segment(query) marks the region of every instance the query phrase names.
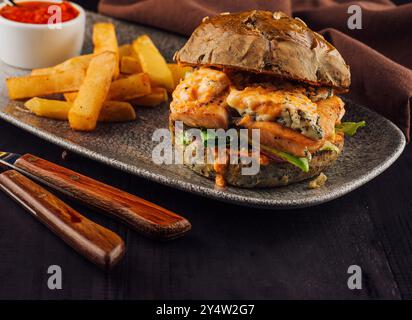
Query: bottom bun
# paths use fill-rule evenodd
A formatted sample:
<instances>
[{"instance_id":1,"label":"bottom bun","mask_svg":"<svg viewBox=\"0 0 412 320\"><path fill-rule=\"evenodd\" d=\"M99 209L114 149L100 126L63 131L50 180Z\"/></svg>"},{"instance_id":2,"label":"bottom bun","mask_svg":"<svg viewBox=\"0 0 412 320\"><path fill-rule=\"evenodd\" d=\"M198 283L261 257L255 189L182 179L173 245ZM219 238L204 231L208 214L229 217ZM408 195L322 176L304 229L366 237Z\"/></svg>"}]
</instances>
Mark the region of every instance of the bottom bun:
<instances>
[{"instance_id":1,"label":"bottom bun","mask_svg":"<svg viewBox=\"0 0 412 320\"><path fill-rule=\"evenodd\" d=\"M313 155L310 165L310 170L306 172L289 163L280 163L270 162L269 164L260 166L260 170L258 174L249 176L247 175L242 175L242 164L228 164L225 173L224 178L227 184L238 187L245 188L255 188L274 187L285 186L293 183L302 181L314 177L333 164L339 156L339 154L333 151L323 151ZM195 172L210 179L215 179L216 175L213 164L184 164ZM343 148L343 143L338 147L341 151Z\"/></svg>"},{"instance_id":2,"label":"bottom bun","mask_svg":"<svg viewBox=\"0 0 412 320\"><path fill-rule=\"evenodd\" d=\"M320 151L312 155L310 163L310 169L307 173L287 162L270 162L266 165L261 164L259 173L255 175L242 175L242 168L246 165L238 164L227 164L224 175L225 182L229 185L244 188L254 188L277 187L284 186L309 179L314 177L333 164L338 158L343 149L344 143L344 139L340 139L339 143L336 143L340 153L333 151ZM198 174L211 179L216 179L216 172L214 168L214 164L195 164L185 163L185 165ZM179 146L185 148L185 146Z\"/></svg>"}]
</instances>

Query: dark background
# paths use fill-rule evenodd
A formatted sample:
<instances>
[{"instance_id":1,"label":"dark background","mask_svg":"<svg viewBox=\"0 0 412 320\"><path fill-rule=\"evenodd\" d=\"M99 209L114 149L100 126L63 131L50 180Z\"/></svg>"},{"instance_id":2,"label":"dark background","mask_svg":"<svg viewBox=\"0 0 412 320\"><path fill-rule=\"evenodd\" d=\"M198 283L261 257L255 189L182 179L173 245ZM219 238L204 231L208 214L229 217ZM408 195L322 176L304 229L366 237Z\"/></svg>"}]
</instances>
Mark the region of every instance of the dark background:
<instances>
[{"instance_id":1,"label":"dark background","mask_svg":"<svg viewBox=\"0 0 412 320\"><path fill-rule=\"evenodd\" d=\"M32 153L118 187L166 207L187 217L193 224L193 231L182 239L168 243L160 243L143 238L114 221L79 205L73 206L91 219L116 232L125 239L127 250L125 258L111 274L105 274L78 255L4 194L0 192L0 298L33 299L180 299L213 298L246 299L301 298L305 299L328 298L350 299L373 298L399 299L412 297L412 149L408 146L401 158L383 174L363 187L339 199L314 208L286 211L267 211L240 207L202 198L153 183L74 155L65 160L60 159L62 150L0 120L0 149L23 153ZM63 271L63 290L52 291L47 288L47 268L54 264L61 266ZM347 286L348 266L358 264L363 270L363 290L349 290Z\"/></svg>"},{"instance_id":2,"label":"dark background","mask_svg":"<svg viewBox=\"0 0 412 320\"><path fill-rule=\"evenodd\" d=\"M97 10L98 0L72 0L75 2L80 4L84 7L90 10L96 11ZM399 5L402 4L410 3L412 1L410 0L392 0L392 2Z\"/></svg>"}]
</instances>

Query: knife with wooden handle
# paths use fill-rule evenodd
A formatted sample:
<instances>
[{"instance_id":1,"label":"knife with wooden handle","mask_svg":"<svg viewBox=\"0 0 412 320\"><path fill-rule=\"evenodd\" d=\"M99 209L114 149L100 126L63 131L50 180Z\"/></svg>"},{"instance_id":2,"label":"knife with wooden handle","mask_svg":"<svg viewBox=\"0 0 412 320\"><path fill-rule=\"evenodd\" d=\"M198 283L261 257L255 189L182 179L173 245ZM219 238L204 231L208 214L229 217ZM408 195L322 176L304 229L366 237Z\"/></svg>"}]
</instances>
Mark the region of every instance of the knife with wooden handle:
<instances>
[{"instance_id":1,"label":"knife with wooden handle","mask_svg":"<svg viewBox=\"0 0 412 320\"><path fill-rule=\"evenodd\" d=\"M124 255L125 248L123 240L115 233L91 221L80 214L65 203L43 188L13 169L0 173L0 189L8 194L75 250L89 260L105 270L109 270L115 266Z\"/></svg>"},{"instance_id":2,"label":"knife with wooden handle","mask_svg":"<svg viewBox=\"0 0 412 320\"><path fill-rule=\"evenodd\" d=\"M15 154L5 153L0 153L0 162L26 174L35 179L42 182L55 189L90 206L98 209L109 215L113 216L135 230L148 237L163 240L171 240L182 236L191 229L191 225L188 220L170 211L145 200L65 168L35 156L28 154L21 156Z\"/></svg>"}]
</instances>

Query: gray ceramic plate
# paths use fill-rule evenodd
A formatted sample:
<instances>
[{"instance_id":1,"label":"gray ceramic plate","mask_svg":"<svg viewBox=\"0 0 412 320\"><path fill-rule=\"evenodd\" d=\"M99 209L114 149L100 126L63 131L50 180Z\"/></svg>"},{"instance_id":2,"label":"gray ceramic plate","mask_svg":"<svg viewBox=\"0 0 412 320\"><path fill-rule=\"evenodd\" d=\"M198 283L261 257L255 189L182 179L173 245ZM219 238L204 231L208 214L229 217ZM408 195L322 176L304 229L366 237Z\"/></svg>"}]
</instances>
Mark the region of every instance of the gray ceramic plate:
<instances>
[{"instance_id":1,"label":"gray ceramic plate","mask_svg":"<svg viewBox=\"0 0 412 320\"><path fill-rule=\"evenodd\" d=\"M355 189L369 181L387 169L401 154L405 145L404 136L394 124L373 112L348 101L346 106L347 110L346 120L366 120L367 127L359 131L355 137L347 139L344 153L336 163L324 173L330 178L324 188L309 191L305 182L281 188L248 190L236 188L215 189L214 182L197 175L188 169L176 165L166 166L157 166L152 162L151 153L155 143L151 141L153 130L163 127L167 128L168 104L152 109L138 109L138 122L123 124L109 124L99 125L97 131L90 133L80 133L71 131L67 123L39 118L28 113L24 110L21 103L9 101L4 83L6 77L25 74L27 72L0 64L0 86L1 90L0 103L0 117L7 121L36 135L72 151L136 175L173 187L218 200L256 207L271 208L285 208L306 207L326 202L339 197ZM122 22L114 21L117 26L120 44L130 42L137 36L144 33L149 34L165 56L171 61L174 52L186 42L184 38L157 30ZM84 52L91 52L91 27L94 22L111 20L106 17L89 13L87 37Z\"/></svg>"}]
</instances>

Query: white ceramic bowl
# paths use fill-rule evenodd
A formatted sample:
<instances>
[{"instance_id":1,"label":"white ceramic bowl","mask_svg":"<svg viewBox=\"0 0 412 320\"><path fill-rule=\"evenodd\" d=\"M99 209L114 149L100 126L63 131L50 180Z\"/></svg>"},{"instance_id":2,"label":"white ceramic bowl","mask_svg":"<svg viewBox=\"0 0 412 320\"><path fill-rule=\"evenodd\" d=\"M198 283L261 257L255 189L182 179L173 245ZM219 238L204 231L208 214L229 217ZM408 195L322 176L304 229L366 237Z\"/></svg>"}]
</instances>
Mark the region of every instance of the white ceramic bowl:
<instances>
[{"instance_id":1,"label":"white ceramic bowl","mask_svg":"<svg viewBox=\"0 0 412 320\"><path fill-rule=\"evenodd\" d=\"M81 53L84 38L86 18L85 12L79 5L69 2L79 11L79 15L74 19L61 24L62 29L52 29L46 24L31 24L12 21L0 16L0 59L7 64L12 66L26 69L43 68L53 66L62 62ZM53 0L39 0L43 2L53 2ZM6 4L2 3L0 7L1 8ZM17 3L26 1L16 1Z\"/></svg>"}]
</instances>

